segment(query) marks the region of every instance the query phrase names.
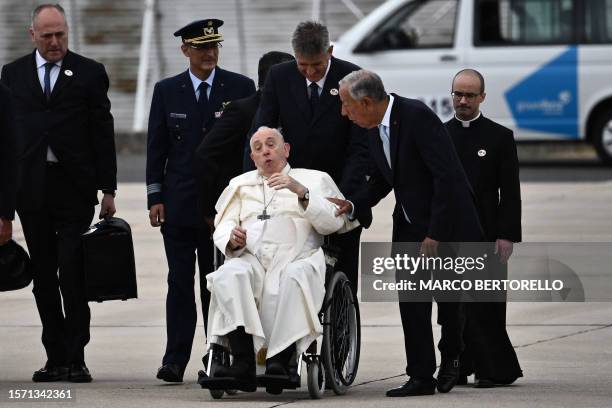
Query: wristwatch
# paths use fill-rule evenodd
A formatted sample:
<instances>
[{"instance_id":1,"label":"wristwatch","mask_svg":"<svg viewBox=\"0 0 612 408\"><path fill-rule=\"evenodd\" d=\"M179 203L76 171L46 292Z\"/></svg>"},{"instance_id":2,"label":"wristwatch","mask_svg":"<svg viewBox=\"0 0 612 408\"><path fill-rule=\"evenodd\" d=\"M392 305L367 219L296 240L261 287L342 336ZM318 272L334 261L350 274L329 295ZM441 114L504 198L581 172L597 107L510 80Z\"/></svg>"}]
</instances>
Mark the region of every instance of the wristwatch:
<instances>
[{"instance_id":1,"label":"wristwatch","mask_svg":"<svg viewBox=\"0 0 612 408\"><path fill-rule=\"evenodd\" d=\"M308 201L309 199L309 191L307 188L302 198L301 196L299 199L299 201Z\"/></svg>"}]
</instances>

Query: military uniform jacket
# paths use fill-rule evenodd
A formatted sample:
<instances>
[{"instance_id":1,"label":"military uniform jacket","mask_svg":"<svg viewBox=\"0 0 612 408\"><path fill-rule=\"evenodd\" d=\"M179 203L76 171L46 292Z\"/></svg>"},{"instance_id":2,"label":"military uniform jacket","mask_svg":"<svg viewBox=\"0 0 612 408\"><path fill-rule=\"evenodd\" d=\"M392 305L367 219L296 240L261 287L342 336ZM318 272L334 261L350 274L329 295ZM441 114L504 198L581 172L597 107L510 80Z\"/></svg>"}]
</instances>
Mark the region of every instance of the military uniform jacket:
<instances>
[{"instance_id":1,"label":"military uniform jacket","mask_svg":"<svg viewBox=\"0 0 612 408\"><path fill-rule=\"evenodd\" d=\"M202 226L204 221L197 211L198 195L193 167L193 155L196 148L212 127L221 110L223 103L248 96L255 92L254 82L245 76L218 68L217 66L210 94L206 112L200 112L190 76L188 70L176 76L162 80L155 85L148 126L147 161L146 177L148 197L148 208L156 204L163 203L165 208L165 220L167 224L181 226Z\"/></svg>"},{"instance_id":2,"label":"military uniform jacket","mask_svg":"<svg viewBox=\"0 0 612 408\"><path fill-rule=\"evenodd\" d=\"M53 151L70 181L91 205L97 204L97 190L116 190L116 160L113 117L110 112L110 102L107 96L109 81L103 65L68 50L63 60L60 73L47 102L37 74L35 52L2 67L1 82L9 87L13 95L19 160L21 172L17 201L17 209L41 209L44 203L47 147Z\"/></svg>"},{"instance_id":3,"label":"military uniform jacket","mask_svg":"<svg viewBox=\"0 0 612 408\"><path fill-rule=\"evenodd\" d=\"M263 90L260 104L254 122L253 131L263 125L271 127L281 126L285 140L291 145L291 153L288 160L292 167L314 169L328 173L348 199L365 183L369 163L368 144L365 130L352 123L348 118L341 115L341 102L338 92L338 82L349 73L361 69L354 64L332 57L331 64L320 96L317 111L311 112L305 77L298 71L296 61L285 62L271 67ZM362 213L360 219L361 224L366 227L371 224L371 214ZM245 157L246 169L254 168L251 160Z\"/></svg>"},{"instance_id":4,"label":"military uniform jacket","mask_svg":"<svg viewBox=\"0 0 612 408\"><path fill-rule=\"evenodd\" d=\"M499 238L517 242L521 242L521 200L519 174L519 166L515 142L512 131L482 116L471 122L469 127L464 128L461 122L455 118L448 121L445 125L452 138L461 161L475 194L480 218L487 241L494 241Z\"/></svg>"}]
</instances>

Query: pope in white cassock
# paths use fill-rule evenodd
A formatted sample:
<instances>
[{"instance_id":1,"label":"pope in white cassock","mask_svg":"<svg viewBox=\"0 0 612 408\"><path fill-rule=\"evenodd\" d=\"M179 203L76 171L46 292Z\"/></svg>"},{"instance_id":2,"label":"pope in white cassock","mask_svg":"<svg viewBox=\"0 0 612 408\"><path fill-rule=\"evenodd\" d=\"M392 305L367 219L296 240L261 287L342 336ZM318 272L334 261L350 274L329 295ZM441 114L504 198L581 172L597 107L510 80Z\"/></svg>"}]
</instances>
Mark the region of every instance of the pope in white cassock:
<instances>
[{"instance_id":1,"label":"pope in white cassock","mask_svg":"<svg viewBox=\"0 0 612 408\"><path fill-rule=\"evenodd\" d=\"M207 275L207 287L211 293L208 327L208 344L216 343L230 346L234 359L231 367L219 367L214 376L236 378L243 385L236 388L246 391L255 391L255 353L266 347L266 375L288 375L287 366L294 351L301 354L323 331L317 315L324 299L325 261L322 249L323 236L336 232L346 232L357 226L357 222L350 222L345 215L336 216L337 207L326 198L344 198L329 175L323 172L305 169L292 169L287 162L290 148L278 130L262 127L251 138L251 157L258 169L232 179L216 204L214 243L226 256L225 263L215 272Z\"/></svg>"}]
</instances>

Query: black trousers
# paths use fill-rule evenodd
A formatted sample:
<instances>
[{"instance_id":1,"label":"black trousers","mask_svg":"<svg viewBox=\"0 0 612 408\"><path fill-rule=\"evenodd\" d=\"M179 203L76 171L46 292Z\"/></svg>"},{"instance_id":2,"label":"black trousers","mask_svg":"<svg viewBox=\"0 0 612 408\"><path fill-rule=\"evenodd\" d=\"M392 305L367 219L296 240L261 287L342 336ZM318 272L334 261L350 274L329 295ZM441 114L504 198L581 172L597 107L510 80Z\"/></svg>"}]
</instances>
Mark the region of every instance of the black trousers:
<instances>
[{"instance_id":1,"label":"black trousers","mask_svg":"<svg viewBox=\"0 0 612 408\"><path fill-rule=\"evenodd\" d=\"M335 266L335 270L344 272L349 280L354 294L357 295L358 281L359 253L360 245L360 236L362 231L362 227L358 227L344 234L332 234L330 237L330 244L337 247L340 251L339 259Z\"/></svg>"},{"instance_id":2,"label":"black trousers","mask_svg":"<svg viewBox=\"0 0 612 408\"><path fill-rule=\"evenodd\" d=\"M432 298L426 299L419 298L420 301L413 301L400 297L399 307L404 335L404 343L407 362L406 372L409 377L431 378L436 370L436 362L432 327L431 323L432 303ZM438 315L437 322L441 327L442 334L438 346L443 358L456 358L463 351L463 342L462 337L465 319L461 302L438 302ZM419 256L419 247L416 243L420 243L426 237L401 216L394 219L393 232L393 242L415 243L411 246L410 256ZM438 252L452 251L441 244Z\"/></svg>"},{"instance_id":3,"label":"black trousers","mask_svg":"<svg viewBox=\"0 0 612 408\"><path fill-rule=\"evenodd\" d=\"M206 329L210 299L210 293L206 288L206 275L213 271L213 242L210 237L209 227L197 228L176 226L164 224L161 228L169 268L168 277L168 290L166 300L167 345L162 364L177 364L182 367L186 366L190 357L197 320L197 310L194 289L196 255L199 269L199 284L204 326Z\"/></svg>"},{"instance_id":4,"label":"black trousers","mask_svg":"<svg viewBox=\"0 0 612 408\"><path fill-rule=\"evenodd\" d=\"M84 364L84 349L90 338L90 312L86 298L82 262L81 234L87 230L93 218L94 208L70 182L63 172L61 165L47 166L45 200L44 207L36 210L18 210L33 267L33 291L42 324L42 341L45 348L49 365Z\"/></svg>"}]
</instances>

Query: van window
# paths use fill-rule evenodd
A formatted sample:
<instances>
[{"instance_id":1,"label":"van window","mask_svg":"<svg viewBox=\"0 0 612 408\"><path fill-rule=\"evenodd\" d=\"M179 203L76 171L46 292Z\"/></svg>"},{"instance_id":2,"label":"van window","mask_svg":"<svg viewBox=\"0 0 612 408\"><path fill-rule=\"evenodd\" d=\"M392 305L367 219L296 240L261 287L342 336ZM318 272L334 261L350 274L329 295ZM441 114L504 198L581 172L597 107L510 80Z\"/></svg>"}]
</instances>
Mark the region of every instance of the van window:
<instances>
[{"instance_id":1,"label":"van window","mask_svg":"<svg viewBox=\"0 0 612 408\"><path fill-rule=\"evenodd\" d=\"M601 43L612 43L612 0L590 0L585 2L585 30L582 43L592 43L596 44Z\"/></svg>"},{"instance_id":2,"label":"van window","mask_svg":"<svg viewBox=\"0 0 612 408\"><path fill-rule=\"evenodd\" d=\"M367 52L389 50L435 48L453 47L457 10L459 0L418 0L409 3L404 7L394 13L356 48L355 52Z\"/></svg>"},{"instance_id":3,"label":"van window","mask_svg":"<svg viewBox=\"0 0 612 408\"><path fill-rule=\"evenodd\" d=\"M475 5L475 23L474 46L513 45L564 44L573 42L575 37L573 20L574 16L574 9L573 0L476 0Z\"/></svg>"}]
</instances>

